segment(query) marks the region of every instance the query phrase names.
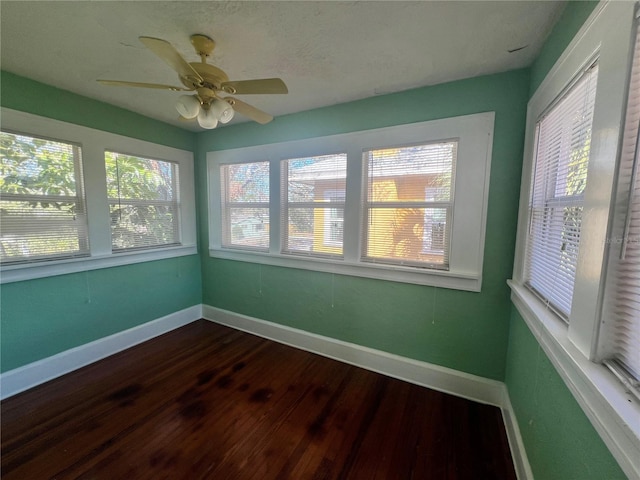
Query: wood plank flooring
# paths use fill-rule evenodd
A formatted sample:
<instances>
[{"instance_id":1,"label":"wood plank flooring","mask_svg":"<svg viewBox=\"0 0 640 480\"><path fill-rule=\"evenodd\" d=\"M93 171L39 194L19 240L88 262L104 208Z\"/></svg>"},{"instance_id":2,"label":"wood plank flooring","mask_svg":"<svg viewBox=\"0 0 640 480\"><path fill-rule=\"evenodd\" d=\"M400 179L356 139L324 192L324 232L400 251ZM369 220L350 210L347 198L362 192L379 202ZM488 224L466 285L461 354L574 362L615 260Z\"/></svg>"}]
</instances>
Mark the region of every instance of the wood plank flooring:
<instances>
[{"instance_id":1,"label":"wood plank flooring","mask_svg":"<svg viewBox=\"0 0 640 480\"><path fill-rule=\"evenodd\" d=\"M1 472L3 480L70 479L314 479L516 479L500 410L403 382L201 320L1 402Z\"/></svg>"}]
</instances>

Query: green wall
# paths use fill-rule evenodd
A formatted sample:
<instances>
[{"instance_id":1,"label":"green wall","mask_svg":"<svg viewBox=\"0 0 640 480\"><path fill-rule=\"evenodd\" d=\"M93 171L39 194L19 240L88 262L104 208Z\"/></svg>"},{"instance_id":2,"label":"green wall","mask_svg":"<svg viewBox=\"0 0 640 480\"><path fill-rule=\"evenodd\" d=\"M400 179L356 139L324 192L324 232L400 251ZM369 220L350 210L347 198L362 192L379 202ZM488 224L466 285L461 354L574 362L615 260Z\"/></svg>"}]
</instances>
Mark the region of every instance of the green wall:
<instances>
[{"instance_id":1,"label":"green wall","mask_svg":"<svg viewBox=\"0 0 640 480\"><path fill-rule=\"evenodd\" d=\"M201 304L201 281L199 255L183 257L7 284L0 286L0 371L7 371L197 304ZM6 107L106 131L187 150L193 151L195 134L143 116L3 71L0 76L1 88L0 105Z\"/></svg>"},{"instance_id":2,"label":"green wall","mask_svg":"<svg viewBox=\"0 0 640 480\"><path fill-rule=\"evenodd\" d=\"M520 428L527 453L535 478L543 480L611 480L626 477L530 331L516 308L512 305L509 346L506 364L507 370L505 380ZM551 68L596 6L598 2L569 2L549 36L531 70L530 94L533 95Z\"/></svg>"},{"instance_id":3,"label":"green wall","mask_svg":"<svg viewBox=\"0 0 640 480\"><path fill-rule=\"evenodd\" d=\"M489 111L496 111L482 293L476 293L224 260L202 256L203 300L206 304L365 346L499 380L503 379L508 332L509 292L505 282L512 270L526 105L529 83L529 70L520 70L407 91L280 117L269 125L242 124L199 134L197 140L197 150L201 224L207 224L205 153L209 151L321 136ZM207 231L201 229L201 245L208 246Z\"/></svg>"},{"instance_id":4,"label":"green wall","mask_svg":"<svg viewBox=\"0 0 640 480\"><path fill-rule=\"evenodd\" d=\"M626 477L542 349L515 307L512 306L506 381L527 453L535 478L541 480L604 480L625 479Z\"/></svg>"},{"instance_id":5,"label":"green wall","mask_svg":"<svg viewBox=\"0 0 640 480\"><path fill-rule=\"evenodd\" d=\"M109 132L189 151L193 150L196 134L133 112L41 83L6 71L0 71L0 105L4 107Z\"/></svg>"},{"instance_id":6,"label":"green wall","mask_svg":"<svg viewBox=\"0 0 640 480\"><path fill-rule=\"evenodd\" d=\"M201 303L200 292L199 258L196 254L170 259L97 270L1 285L1 297L2 370L6 371L155 319L185 308Z\"/></svg>"}]
</instances>

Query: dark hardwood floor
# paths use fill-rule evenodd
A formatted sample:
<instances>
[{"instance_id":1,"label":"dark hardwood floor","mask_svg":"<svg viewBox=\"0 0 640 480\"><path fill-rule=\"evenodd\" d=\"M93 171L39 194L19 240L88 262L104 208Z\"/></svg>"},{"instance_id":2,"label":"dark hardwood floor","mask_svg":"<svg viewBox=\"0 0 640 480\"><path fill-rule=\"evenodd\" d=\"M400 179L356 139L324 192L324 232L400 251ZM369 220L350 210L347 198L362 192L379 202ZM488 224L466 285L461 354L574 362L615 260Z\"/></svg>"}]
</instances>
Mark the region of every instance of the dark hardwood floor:
<instances>
[{"instance_id":1,"label":"dark hardwood floor","mask_svg":"<svg viewBox=\"0 0 640 480\"><path fill-rule=\"evenodd\" d=\"M1 472L3 480L66 479L223 479L516 479L500 410L390 378L201 320L1 402Z\"/></svg>"}]
</instances>

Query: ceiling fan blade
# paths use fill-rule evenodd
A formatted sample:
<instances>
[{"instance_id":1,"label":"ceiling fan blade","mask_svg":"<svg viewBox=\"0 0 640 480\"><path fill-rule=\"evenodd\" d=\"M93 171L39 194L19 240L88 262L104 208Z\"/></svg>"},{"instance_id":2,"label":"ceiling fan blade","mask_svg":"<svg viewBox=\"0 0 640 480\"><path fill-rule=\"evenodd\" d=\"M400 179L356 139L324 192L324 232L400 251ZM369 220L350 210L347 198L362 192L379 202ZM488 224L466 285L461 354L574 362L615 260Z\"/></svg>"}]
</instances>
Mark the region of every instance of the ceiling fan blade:
<instances>
[{"instance_id":1,"label":"ceiling fan blade","mask_svg":"<svg viewBox=\"0 0 640 480\"><path fill-rule=\"evenodd\" d=\"M234 109L237 112L261 124L266 124L273 120L273 116L250 105L237 99L230 97L226 97L224 100L228 102Z\"/></svg>"},{"instance_id":2,"label":"ceiling fan blade","mask_svg":"<svg viewBox=\"0 0 640 480\"><path fill-rule=\"evenodd\" d=\"M232 94L284 94L288 93L288 89L285 83L279 78L269 78L267 79L259 79L240 81L229 81L221 84L221 88L226 92Z\"/></svg>"},{"instance_id":3,"label":"ceiling fan blade","mask_svg":"<svg viewBox=\"0 0 640 480\"><path fill-rule=\"evenodd\" d=\"M161 39L150 37L141 36L139 39L143 44L164 61L182 77L191 77L196 79L200 82L204 81L198 73L178 52L169 42Z\"/></svg>"},{"instance_id":4,"label":"ceiling fan blade","mask_svg":"<svg viewBox=\"0 0 640 480\"><path fill-rule=\"evenodd\" d=\"M164 89L174 91L189 91L191 90L181 87L177 87L169 85L147 83L110 80L98 79L97 81L103 85L118 86L140 87L143 88Z\"/></svg>"}]
</instances>

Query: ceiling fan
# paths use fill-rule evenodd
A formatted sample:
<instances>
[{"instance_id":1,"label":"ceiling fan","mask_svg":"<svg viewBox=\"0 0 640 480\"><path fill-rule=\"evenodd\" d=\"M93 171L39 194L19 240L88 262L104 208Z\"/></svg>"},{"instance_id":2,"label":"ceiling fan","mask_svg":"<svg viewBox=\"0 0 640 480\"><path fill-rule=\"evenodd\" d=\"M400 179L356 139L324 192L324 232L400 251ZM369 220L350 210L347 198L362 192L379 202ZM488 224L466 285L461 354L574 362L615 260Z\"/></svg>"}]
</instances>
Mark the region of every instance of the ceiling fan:
<instances>
[{"instance_id":1,"label":"ceiling fan","mask_svg":"<svg viewBox=\"0 0 640 480\"><path fill-rule=\"evenodd\" d=\"M214 129L219 123L228 123L237 112L261 124L266 124L272 120L273 116L229 95L260 94L287 94L289 89L280 78L273 78L236 81L230 81L225 72L206 61L215 47L215 42L206 35L196 34L191 36L191 42L200 58L200 62L187 62L169 42L157 38L142 36L138 38L144 45L177 72L183 87L159 84L99 79L98 82L107 85L163 89L174 91L195 91L194 95L182 95L178 100L176 108L184 120L196 118L200 126L206 129Z\"/></svg>"}]
</instances>

